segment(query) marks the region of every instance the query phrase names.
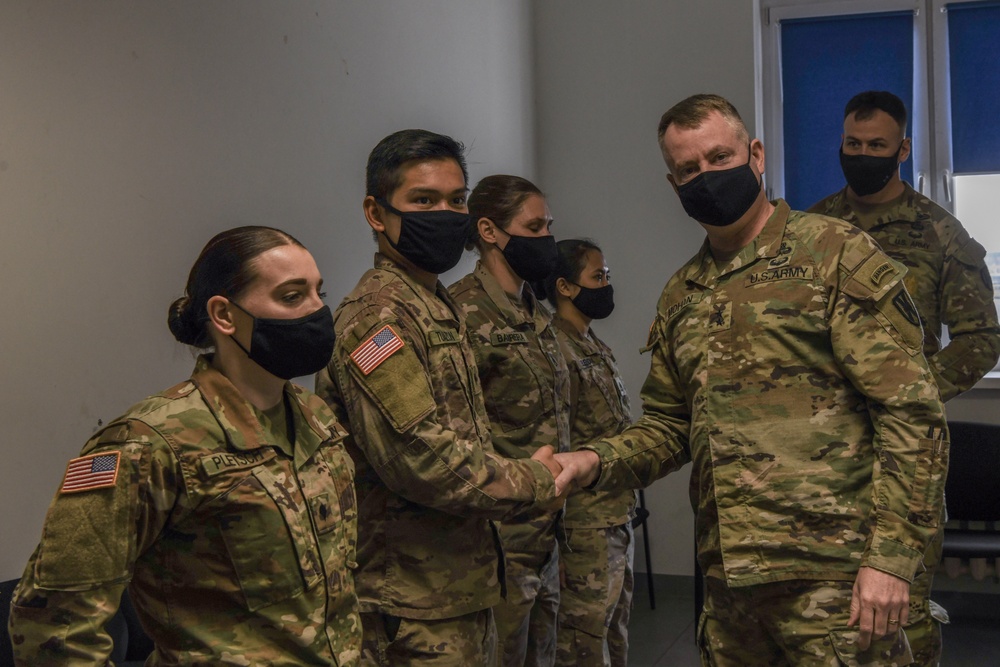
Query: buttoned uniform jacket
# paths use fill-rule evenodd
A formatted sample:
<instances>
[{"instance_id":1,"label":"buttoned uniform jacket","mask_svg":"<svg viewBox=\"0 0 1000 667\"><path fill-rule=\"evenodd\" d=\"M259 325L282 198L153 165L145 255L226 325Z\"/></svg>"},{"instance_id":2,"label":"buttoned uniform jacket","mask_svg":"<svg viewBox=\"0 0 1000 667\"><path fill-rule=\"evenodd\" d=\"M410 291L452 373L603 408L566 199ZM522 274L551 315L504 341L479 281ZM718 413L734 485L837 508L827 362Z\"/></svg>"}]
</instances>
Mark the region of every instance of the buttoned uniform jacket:
<instances>
[{"instance_id":1,"label":"buttoned uniform jacket","mask_svg":"<svg viewBox=\"0 0 1000 667\"><path fill-rule=\"evenodd\" d=\"M293 451L285 452L265 430L251 403L202 355L190 380L149 398L100 430L83 448L83 456L98 455L115 462L113 483L76 492L59 492L51 504L40 541L14 595L10 625L16 665L103 664L113 647L102 627L115 613L126 587L155 648L148 665L354 665L359 660L361 629L351 573L355 560L356 516L352 462L342 446L346 433L321 399L290 382L284 387L285 406L294 425Z\"/></svg>"},{"instance_id":2,"label":"buttoned uniform jacket","mask_svg":"<svg viewBox=\"0 0 1000 667\"><path fill-rule=\"evenodd\" d=\"M487 414L490 420L493 446L499 454L511 458L528 458L544 444L560 452L570 451L570 384L568 368L560 350L550 312L536 298L527 282L522 287L522 304L515 303L480 260L472 272L449 287L449 292L461 311L466 323L466 334L474 355ZM559 513L553 512L516 525L505 524L500 528L507 553L550 553L556 548L555 529Z\"/></svg>"},{"instance_id":3,"label":"buttoned uniform jacket","mask_svg":"<svg viewBox=\"0 0 1000 667\"><path fill-rule=\"evenodd\" d=\"M973 387L986 373L994 368L1000 355L1000 329L994 297L993 282L985 262L986 250L968 233L957 219L933 201L917 192L904 182L904 192L892 201L873 205L849 201L846 188L813 205L808 211L844 219L871 235L889 256L907 267L905 283L921 317L924 334L923 348L945 402ZM950 341L942 347L942 327L947 327Z\"/></svg>"},{"instance_id":4,"label":"buttoned uniform jacket","mask_svg":"<svg viewBox=\"0 0 1000 667\"><path fill-rule=\"evenodd\" d=\"M344 415L353 431L348 444L357 466L356 482L359 501L359 526L357 586L361 610L415 619L450 619L495 606L501 600L503 551L493 521L529 514L555 499L554 479L542 463L524 459L507 459L494 452L475 361L460 311L439 281L431 292L390 259L376 253L374 269L368 271L337 308L334 316L337 339L331 364L317 375L316 391ZM356 353L382 332L383 339L403 344L372 368Z\"/></svg>"},{"instance_id":5,"label":"buttoned uniform jacket","mask_svg":"<svg viewBox=\"0 0 1000 667\"><path fill-rule=\"evenodd\" d=\"M662 293L650 335L651 367L642 391L644 416L620 435L589 445L603 460L597 488L636 488L692 461L691 501L695 510L698 559L705 574L739 586L786 580L851 580L864 565L911 581L941 516L948 447L943 405L922 351L920 322L901 280L905 269L886 256L871 238L845 221L793 211L780 199L761 233L732 259L718 267L707 245L671 278Z\"/></svg>"},{"instance_id":6,"label":"buttoned uniform jacket","mask_svg":"<svg viewBox=\"0 0 1000 667\"><path fill-rule=\"evenodd\" d=\"M629 399L612 351L590 328L584 337L573 324L556 315L553 319L558 341L570 371L571 448L576 449L599 438L617 435L631 424L631 412ZM632 520L636 502L635 491L596 491L585 489L572 493L567 499L564 518L565 528L604 528L626 524Z\"/></svg>"}]
</instances>

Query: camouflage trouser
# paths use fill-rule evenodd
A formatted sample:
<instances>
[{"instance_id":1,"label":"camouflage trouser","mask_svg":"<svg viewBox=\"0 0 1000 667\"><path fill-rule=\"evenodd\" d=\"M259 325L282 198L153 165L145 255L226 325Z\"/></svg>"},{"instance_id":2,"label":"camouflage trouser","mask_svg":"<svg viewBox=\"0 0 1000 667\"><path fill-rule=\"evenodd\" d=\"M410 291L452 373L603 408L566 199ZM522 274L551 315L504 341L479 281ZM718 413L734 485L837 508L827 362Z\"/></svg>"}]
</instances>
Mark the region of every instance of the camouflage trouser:
<instances>
[{"instance_id":1,"label":"camouflage trouser","mask_svg":"<svg viewBox=\"0 0 1000 667\"><path fill-rule=\"evenodd\" d=\"M506 553L506 564L507 600L494 608L496 620L501 667L551 667L555 659L556 630L559 599L558 548L548 553Z\"/></svg>"},{"instance_id":2,"label":"camouflage trouser","mask_svg":"<svg viewBox=\"0 0 1000 667\"><path fill-rule=\"evenodd\" d=\"M731 588L717 578L707 576L705 608L698 627L698 639L703 666L738 667L793 665L797 667L882 666L900 666L913 664L906 635L901 628L884 638L873 638L869 649L863 652L857 648L858 629L847 627L853 581L790 581Z\"/></svg>"},{"instance_id":3,"label":"camouflage trouser","mask_svg":"<svg viewBox=\"0 0 1000 667\"><path fill-rule=\"evenodd\" d=\"M582 528L566 530L565 547L559 553L565 581L560 598L556 664L560 667L623 667L627 664L628 642L627 627L630 615L633 586L633 537L631 523L608 528Z\"/></svg>"},{"instance_id":4,"label":"camouflage trouser","mask_svg":"<svg viewBox=\"0 0 1000 667\"><path fill-rule=\"evenodd\" d=\"M925 571L917 573L910 588L909 620L904 628L911 647L915 664L924 667L933 667L939 664L942 652L942 638L940 625L949 621L944 609L930 600L930 595L934 576L942 560L943 542L943 525L933 537L924 556Z\"/></svg>"},{"instance_id":5,"label":"camouflage trouser","mask_svg":"<svg viewBox=\"0 0 1000 667\"><path fill-rule=\"evenodd\" d=\"M393 667L411 665L432 665L436 667L495 667L497 647L496 629L491 608L457 617L438 620L409 619L372 612L361 612L363 630L361 664L365 667Z\"/></svg>"}]
</instances>

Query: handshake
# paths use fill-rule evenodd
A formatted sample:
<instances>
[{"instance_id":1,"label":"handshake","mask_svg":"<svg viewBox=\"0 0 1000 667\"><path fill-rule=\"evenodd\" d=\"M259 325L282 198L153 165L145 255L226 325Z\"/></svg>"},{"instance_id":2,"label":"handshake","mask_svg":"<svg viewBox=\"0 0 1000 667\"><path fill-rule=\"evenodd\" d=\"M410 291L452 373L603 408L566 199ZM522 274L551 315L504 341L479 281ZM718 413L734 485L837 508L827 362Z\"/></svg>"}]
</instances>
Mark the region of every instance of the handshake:
<instances>
[{"instance_id":1,"label":"handshake","mask_svg":"<svg viewBox=\"0 0 1000 667\"><path fill-rule=\"evenodd\" d=\"M600 474L600 460L596 452L586 449L563 453L555 453L551 446L546 445L541 447L533 454L531 458L544 464L554 478L557 496L562 499L571 492L579 488L585 488L593 484Z\"/></svg>"}]
</instances>

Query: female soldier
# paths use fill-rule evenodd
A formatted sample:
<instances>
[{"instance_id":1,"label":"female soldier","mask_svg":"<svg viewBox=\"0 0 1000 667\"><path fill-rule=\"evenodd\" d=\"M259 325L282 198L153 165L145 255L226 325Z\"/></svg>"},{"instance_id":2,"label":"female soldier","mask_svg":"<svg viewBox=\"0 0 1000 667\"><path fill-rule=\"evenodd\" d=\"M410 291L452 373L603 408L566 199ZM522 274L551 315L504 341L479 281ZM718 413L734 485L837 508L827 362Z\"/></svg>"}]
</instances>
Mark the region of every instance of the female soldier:
<instances>
[{"instance_id":1,"label":"female soldier","mask_svg":"<svg viewBox=\"0 0 1000 667\"><path fill-rule=\"evenodd\" d=\"M627 663L627 632L633 585L633 540L631 523L635 505L635 492L598 492L582 490L567 498L564 522L566 539L560 552L563 584L559 612L557 665L566 667L623 666ZM556 312L554 323L561 348L570 369L571 389L571 438L573 448L621 432L630 422L629 402L611 350L590 329L591 320L607 317L613 309L613 291L602 251L591 241L573 239L558 242L559 259L556 270L546 281L546 293Z\"/></svg>"},{"instance_id":2,"label":"female soldier","mask_svg":"<svg viewBox=\"0 0 1000 667\"><path fill-rule=\"evenodd\" d=\"M220 233L207 244L190 272L185 294L169 308L168 327L179 342L215 351L200 356L191 379L141 402L93 436L69 466L47 516L41 540L14 595L10 625L16 665L104 664L113 645L103 626L115 613L126 586L155 648L148 665L349 665L358 662L360 627L351 573L356 535L353 466L341 443L346 434L323 401L286 380L315 372L328 363L334 342L330 309L322 303L321 279L312 255L291 236L268 227L242 227Z\"/></svg>"},{"instance_id":3,"label":"female soldier","mask_svg":"<svg viewBox=\"0 0 1000 667\"><path fill-rule=\"evenodd\" d=\"M568 371L557 342L550 315L525 282L543 279L554 268L557 254L550 228L552 219L541 191L526 179L500 174L482 179L467 200L473 225L467 247L477 249L481 258L473 272L448 288L464 314L492 429L492 441L499 454L514 458L528 457L543 445L551 445L558 451L567 451L569 444ZM547 513L527 522L502 524L500 531L506 557L506 602L494 608L502 666L553 665L559 588L556 534L557 513Z\"/></svg>"}]
</instances>

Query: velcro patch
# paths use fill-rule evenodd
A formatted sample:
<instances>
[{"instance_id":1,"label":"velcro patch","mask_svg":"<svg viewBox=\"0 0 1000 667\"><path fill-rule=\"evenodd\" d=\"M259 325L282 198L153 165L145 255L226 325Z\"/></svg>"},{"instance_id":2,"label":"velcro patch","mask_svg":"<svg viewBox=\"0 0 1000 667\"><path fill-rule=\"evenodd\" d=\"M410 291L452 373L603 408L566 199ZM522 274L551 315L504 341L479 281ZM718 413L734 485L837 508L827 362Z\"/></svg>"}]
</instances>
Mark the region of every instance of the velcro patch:
<instances>
[{"instance_id":1,"label":"velcro patch","mask_svg":"<svg viewBox=\"0 0 1000 667\"><path fill-rule=\"evenodd\" d=\"M459 335L457 331L442 329L428 331L426 337L429 345L433 346L445 344L453 344L459 342Z\"/></svg>"},{"instance_id":2,"label":"velcro patch","mask_svg":"<svg viewBox=\"0 0 1000 667\"><path fill-rule=\"evenodd\" d=\"M364 375L368 375L384 361L397 351L404 347L403 341L389 324L385 326L357 347L349 356L353 360Z\"/></svg>"},{"instance_id":3,"label":"velcro patch","mask_svg":"<svg viewBox=\"0 0 1000 667\"><path fill-rule=\"evenodd\" d=\"M909 295L905 290L901 290L892 300L893 304L903 317L909 322L915 326L920 326L921 322L918 312Z\"/></svg>"},{"instance_id":4,"label":"velcro patch","mask_svg":"<svg viewBox=\"0 0 1000 667\"><path fill-rule=\"evenodd\" d=\"M244 452L232 453L227 452L207 455L200 458L200 465L206 476L210 477L228 471L253 467L265 461L264 450L257 449Z\"/></svg>"},{"instance_id":5,"label":"velcro patch","mask_svg":"<svg viewBox=\"0 0 1000 667\"><path fill-rule=\"evenodd\" d=\"M887 276L891 276L895 275L894 268L890 262L883 262L873 269L869 278L869 279L874 286L879 286L883 279Z\"/></svg>"},{"instance_id":6,"label":"velcro patch","mask_svg":"<svg viewBox=\"0 0 1000 667\"><path fill-rule=\"evenodd\" d=\"M495 346L517 344L524 344L528 343L528 338L523 332L493 332L490 336L491 344Z\"/></svg>"},{"instance_id":7,"label":"velcro patch","mask_svg":"<svg viewBox=\"0 0 1000 667\"><path fill-rule=\"evenodd\" d=\"M813 276L813 267L791 266L785 266L778 268L770 268L750 274L745 280L745 286L749 286L757 284L782 280L794 279L803 280L811 280Z\"/></svg>"},{"instance_id":8,"label":"velcro patch","mask_svg":"<svg viewBox=\"0 0 1000 667\"><path fill-rule=\"evenodd\" d=\"M60 494L74 493L96 489L114 487L116 483L119 470L120 452L106 452L72 459L68 464L60 490Z\"/></svg>"}]
</instances>

